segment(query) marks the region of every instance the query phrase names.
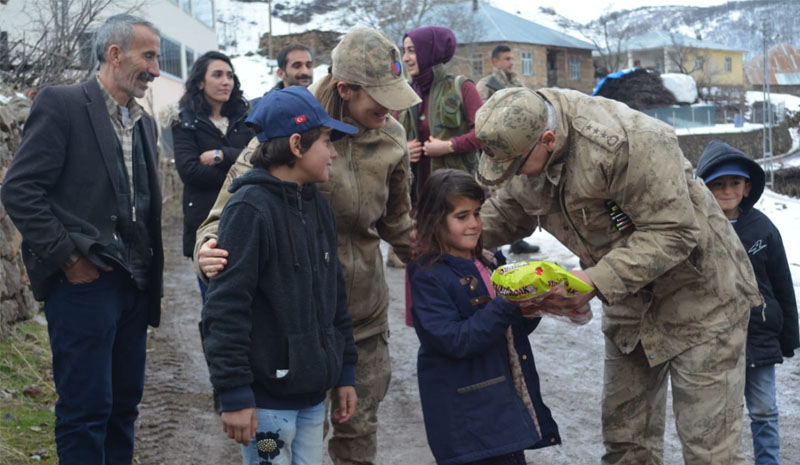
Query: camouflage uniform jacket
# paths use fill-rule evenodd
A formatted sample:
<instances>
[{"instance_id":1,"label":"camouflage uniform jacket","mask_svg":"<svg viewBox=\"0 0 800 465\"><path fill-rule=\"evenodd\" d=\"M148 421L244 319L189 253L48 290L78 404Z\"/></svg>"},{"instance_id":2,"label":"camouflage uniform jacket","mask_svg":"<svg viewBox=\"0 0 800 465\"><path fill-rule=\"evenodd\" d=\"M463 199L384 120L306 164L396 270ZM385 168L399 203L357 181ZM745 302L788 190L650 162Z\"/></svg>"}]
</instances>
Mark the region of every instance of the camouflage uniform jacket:
<instances>
[{"instance_id":1,"label":"camouflage uniform jacket","mask_svg":"<svg viewBox=\"0 0 800 465\"><path fill-rule=\"evenodd\" d=\"M495 68L492 73L482 78L477 82L476 86L484 102L490 98L496 91L507 88L516 87L523 87L524 85L516 73L511 73L510 78L505 71Z\"/></svg>"},{"instance_id":2,"label":"camouflage uniform jacket","mask_svg":"<svg viewBox=\"0 0 800 465\"><path fill-rule=\"evenodd\" d=\"M355 137L345 136L333 143L338 155L333 161L328 182L318 184L319 190L331 204L335 215L338 233L338 253L346 281L349 311L353 322L355 341L360 341L388 330L388 310L389 298L380 246L381 238L392 245L396 253L406 262L410 257L410 235L412 224L409 214L410 208L409 188L410 184L409 157L404 131L397 121L390 117L382 129L366 129L347 117L342 120L358 127L360 131ZM205 222L198 229L194 255L196 272L202 279L206 279L199 269L197 255L201 245L206 241L217 236L218 221L223 207L231 195L228 191L231 180L252 168L250 158L258 143L255 137L244 150L230 170L214 206Z\"/></svg>"},{"instance_id":3,"label":"camouflage uniform jacket","mask_svg":"<svg viewBox=\"0 0 800 465\"><path fill-rule=\"evenodd\" d=\"M691 165L682 153L672 128L612 100L590 97L575 91L543 89L539 92L553 104L558 115L556 147L539 177L515 176L505 189L499 190L482 209L484 247L498 246L529 235L538 226L548 231L580 258L581 265L594 282L604 304L603 331L623 353L631 353L640 340L651 367L664 362L687 349L728 332L731 327L749 316L751 308L762 304L750 262L735 233L702 181L693 177ZM614 200L635 226L620 231L613 222L604 202Z\"/></svg>"}]
</instances>

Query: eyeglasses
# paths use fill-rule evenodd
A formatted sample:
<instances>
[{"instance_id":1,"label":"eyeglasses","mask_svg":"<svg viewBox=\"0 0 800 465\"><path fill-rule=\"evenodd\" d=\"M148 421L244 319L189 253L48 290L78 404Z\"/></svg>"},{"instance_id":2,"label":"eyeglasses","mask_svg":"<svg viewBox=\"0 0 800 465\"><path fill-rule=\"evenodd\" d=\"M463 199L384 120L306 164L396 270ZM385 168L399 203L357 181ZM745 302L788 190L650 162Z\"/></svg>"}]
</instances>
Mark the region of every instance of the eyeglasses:
<instances>
[{"instance_id":1,"label":"eyeglasses","mask_svg":"<svg viewBox=\"0 0 800 465\"><path fill-rule=\"evenodd\" d=\"M540 138L536 141L528 152L524 157L522 161L519 165L515 174L519 175L522 168L527 162L529 158L541 140L541 135Z\"/></svg>"}]
</instances>

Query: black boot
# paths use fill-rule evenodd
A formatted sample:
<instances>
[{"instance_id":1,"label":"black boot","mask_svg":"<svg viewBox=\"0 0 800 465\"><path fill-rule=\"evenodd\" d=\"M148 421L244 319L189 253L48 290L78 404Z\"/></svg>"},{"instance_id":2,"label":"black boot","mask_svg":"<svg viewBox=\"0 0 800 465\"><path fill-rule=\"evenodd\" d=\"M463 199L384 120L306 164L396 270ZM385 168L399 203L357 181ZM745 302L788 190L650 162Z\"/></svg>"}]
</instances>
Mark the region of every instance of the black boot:
<instances>
[{"instance_id":1,"label":"black boot","mask_svg":"<svg viewBox=\"0 0 800 465\"><path fill-rule=\"evenodd\" d=\"M525 241L521 239L511 244L510 249L510 253L515 254L530 254L539 252L540 248L538 245L530 244Z\"/></svg>"}]
</instances>

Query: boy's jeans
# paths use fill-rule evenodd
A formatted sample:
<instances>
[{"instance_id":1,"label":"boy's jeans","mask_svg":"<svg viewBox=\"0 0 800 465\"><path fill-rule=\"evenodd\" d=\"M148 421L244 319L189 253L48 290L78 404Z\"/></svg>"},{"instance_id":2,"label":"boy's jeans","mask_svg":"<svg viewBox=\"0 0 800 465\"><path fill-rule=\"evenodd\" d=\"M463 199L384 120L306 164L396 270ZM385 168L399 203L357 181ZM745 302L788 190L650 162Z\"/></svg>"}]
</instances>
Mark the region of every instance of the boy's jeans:
<instances>
[{"instance_id":1,"label":"boy's jeans","mask_svg":"<svg viewBox=\"0 0 800 465\"><path fill-rule=\"evenodd\" d=\"M746 373L745 400L751 422L751 429L753 441L755 465L768 465L779 464L779 449L780 443L779 434L778 411L776 400L775 377L775 365L769 365L753 368L747 366Z\"/></svg>"},{"instance_id":2,"label":"boy's jeans","mask_svg":"<svg viewBox=\"0 0 800 465\"><path fill-rule=\"evenodd\" d=\"M243 460L243 465L318 465L322 464L323 438L323 424L325 416L325 401L316 405L300 410L283 410L257 409L257 428L256 437L252 438L249 447L242 446Z\"/></svg>"}]
</instances>

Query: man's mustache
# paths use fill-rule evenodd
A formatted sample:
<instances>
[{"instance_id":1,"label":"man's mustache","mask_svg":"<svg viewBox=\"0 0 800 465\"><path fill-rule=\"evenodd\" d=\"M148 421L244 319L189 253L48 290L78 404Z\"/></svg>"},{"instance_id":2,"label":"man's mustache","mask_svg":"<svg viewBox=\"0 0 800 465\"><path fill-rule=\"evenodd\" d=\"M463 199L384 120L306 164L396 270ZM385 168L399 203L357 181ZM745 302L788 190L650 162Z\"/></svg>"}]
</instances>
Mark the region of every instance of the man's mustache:
<instances>
[{"instance_id":1,"label":"man's mustache","mask_svg":"<svg viewBox=\"0 0 800 465\"><path fill-rule=\"evenodd\" d=\"M138 80L148 82L152 82L155 78L156 76L150 73L145 71L138 74L137 77Z\"/></svg>"},{"instance_id":2,"label":"man's mustache","mask_svg":"<svg viewBox=\"0 0 800 465\"><path fill-rule=\"evenodd\" d=\"M295 78L297 80L308 79L312 79L312 76L310 75L304 75L300 74L302 75L296 75Z\"/></svg>"}]
</instances>

